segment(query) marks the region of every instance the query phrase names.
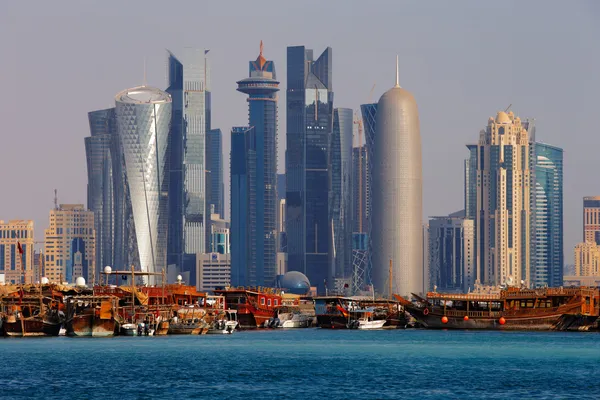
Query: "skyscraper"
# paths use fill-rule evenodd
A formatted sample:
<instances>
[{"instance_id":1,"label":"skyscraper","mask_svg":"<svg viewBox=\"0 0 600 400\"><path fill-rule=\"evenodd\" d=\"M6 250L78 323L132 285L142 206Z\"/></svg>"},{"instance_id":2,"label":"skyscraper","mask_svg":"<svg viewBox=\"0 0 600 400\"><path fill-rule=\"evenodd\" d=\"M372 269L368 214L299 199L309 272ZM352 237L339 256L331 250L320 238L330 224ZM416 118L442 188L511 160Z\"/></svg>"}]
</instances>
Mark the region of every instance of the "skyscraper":
<instances>
[{"instance_id":1,"label":"skyscraper","mask_svg":"<svg viewBox=\"0 0 600 400\"><path fill-rule=\"evenodd\" d=\"M423 292L423 238L422 215L422 159L418 109L412 93L400 87L397 74L396 85L381 96L378 102L376 128L372 165L372 255L372 276L375 290L382 294L391 295L390 290L403 296ZM391 259L391 275L388 267Z\"/></svg>"},{"instance_id":2,"label":"skyscraper","mask_svg":"<svg viewBox=\"0 0 600 400\"><path fill-rule=\"evenodd\" d=\"M82 204L61 204L58 208L50 211L50 225L45 231L44 253L46 257L45 264L45 270L50 282L75 282L76 278L81 277L85 278L89 283L100 276L95 275L96 250L95 245L94 216L93 212L86 210Z\"/></svg>"},{"instance_id":3,"label":"skyscraper","mask_svg":"<svg viewBox=\"0 0 600 400\"><path fill-rule=\"evenodd\" d=\"M33 220L11 220L7 222L0 220L0 274L4 275L4 282L7 284L28 283L27 284L36 282L40 277L33 274L34 249L34 224ZM19 243L21 246L22 254L19 250Z\"/></svg>"},{"instance_id":4,"label":"skyscraper","mask_svg":"<svg viewBox=\"0 0 600 400\"><path fill-rule=\"evenodd\" d=\"M287 109L286 204L287 210L286 217L288 245L288 270L303 272L320 293L324 293L327 280L331 280L333 271L330 267L331 227L329 216L330 166L330 138L332 134L333 122L332 53L332 49L328 48L314 61L313 51L301 46L287 48Z\"/></svg>"},{"instance_id":5,"label":"skyscraper","mask_svg":"<svg viewBox=\"0 0 600 400\"><path fill-rule=\"evenodd\" d=\"M117 127L127 179L127 189L130 197L139 266L142 271L160 272L166 264L168 209L168 175L167 150L171 117L171 96L161 90L146 86L124 90L115 96L116 105ZM150 277L149 282L154 283L154 278Z\"/></svg>"},{"instance_id":6,"label":"skyscraper","mask_svg":"<svg viewBox=\"0 0 600 400\"><path fill-rule=\"evenodd\" d=\"M236 204L235 214L232 207L232 280L233 284L258 285L274 285L276 274L277 228L277 92L279 91L274 62L266 60L263 55L263 45L261 40L259 55L256 60L249 62L249 77L238 81L238 91L248 94L249 120L250 129L232 131L232 206L234 199L233 184L235 162L235 186L242 182L241 172L244 168L248 175L246 196L236 199L235 202L247 202L246 215L242 212L243 206ZM250 247L245 246L239 238L245 236L250 240ZM243 196L243 189L235 187L236 195ZM235 138L237 147L233 148L234 135L241 136ZM246 247L246 257L242 257L244 247ZM237 281L244 276L246 281ZM245 159L244 167L240 162ZM244 268L246 273L239 273ZM243 150L246 155L240 155ZM242 150L242 136L244 137Z\"/></svg>"},{"instance_id":7,"label":"skyscraper","mask_svg":"<svg viewBox=\"0 0 600 400\"><path fill-rule=\"evenodd\" d=\"M208 191L209 200L208 201L208 208L214 208L214 213L219 214L220 218L224 218L224 190L223 177L222 134L220 129L213 129L208 131L207 136L207 150L206 155L208 174L208 184L211 188Z\"/></svg>"},{"instance_id":8,"label":"skyscraper","mask_svg":"<svg viewBox=\"0 0 600 400\"><path fill-rule=\"evenodd\" d=\"M86 152L88 178L87 193L87 208L94 213L94 226L96 234L96 273L98 277L102 267L114 265L114 241L115 233L114 222L115 216L114 203L113 158L110 153L117 133L115 108L89 112L88 116L91 136L84 139Z\"/></svg>"},{"instance_id":9,"label":"skyscraper","mask_svg":"<svg viewBox=\"0 0 600 400\"><path fill-rule=\"evenodd\" d=\"M429 256L429 290L433 289L434 284L440 291L449 291L466 292L474 287L474 273L475 261L473 252L475 248L474 221L464 217L464 210L447 216L431 218L429 222L428 238Z\"/></svg>"},{"instance_id":10,"label":"skyscraper","mask_svg":"<svg viewBox=\"0 0 600 400\"><path fill-rule=\"evenodd\" d=\"M600 245L600 196L588 196L583 198L583 242L593 241Z\"/></svg>"},{"instance_id":11,"label":"skyscraper","mask_svg":"<svg viewBox=\"0 0 600 400\"><path fill-rule=\"evenodd\" d=\"M171 95L173 111L169 147L170 182L169 195L168 264L176 266L175 271L168 271L171 277L175 272L184 274L184 281L195 284L196 253L204 253L210 225L210 213L206 207L206 192L209 187L206 183L206 132L208 123L206 102L211 100L207 90L207 74L206 51L201 49L185 48L181 58L177 58L173 53L168 52L168 87L166 91Z\"/></svg>"},{"instance_id":12,"label":"skyscraper","mask_svg":"<svg viewBox=\"0 0 600 400\"><path fill-rule=\"evenodd\" d=\"M529 143L528 132L522 125L521 120L512 113L500 111L495 118L490 117L486 129L480 132L476 153L477 173L475 225L477 246L476 253L477 265L475 279L483 284L493 285L508 284L519 284L521 280L530 283L530 181ZM471 205L474 180L470 173L467 177L468 183L466 204L471 218ZM472 161L475 153L473 146L469 146Z\"/></svg>"},{"instance_id":13,"label":"skyscraper","mask_svg":"<svg viewBox=\"0 0 600 400\"><path fill-rule=\"evenodd\" d=\"M369 165L367 147L363 144L362 146L353 148L352 163L353 163L352 182L353 199L352 202L352 212L353 232L360 233L368 233L368 219L370 192Z\"/></svg>"},{"instance_id":14,"label":"skyscraper","mask_svg":"<svg viewBox=\"0 0 600 400\"><path fill-rule=\"evenodd\" d=\"M352 233L353 229L352 218L352 163L353 149L352 145L353 137L353 110L345 108L334 108L333 132L331 143L331 188L330 211L332 223L332 240L333 248L332 257L334 269L335 278L349 278L352 274Z\"/></svg>"},{"instance_id":15,"label":"skyscraper","mask_svg":"<svg viewBox=\"0 0 600 400\"><path fill-rule=\"evenodd\" d=\"M537 287L542 286L558 287L563 285L563 269L564 263L563 240L563 149L542 143L535 142L530 144L531 159L530 164L533 177L531 191L531 225L530 230L532 234L531 241L531 274L530 281L532 285Z\"/></svg>"}]
</instances>

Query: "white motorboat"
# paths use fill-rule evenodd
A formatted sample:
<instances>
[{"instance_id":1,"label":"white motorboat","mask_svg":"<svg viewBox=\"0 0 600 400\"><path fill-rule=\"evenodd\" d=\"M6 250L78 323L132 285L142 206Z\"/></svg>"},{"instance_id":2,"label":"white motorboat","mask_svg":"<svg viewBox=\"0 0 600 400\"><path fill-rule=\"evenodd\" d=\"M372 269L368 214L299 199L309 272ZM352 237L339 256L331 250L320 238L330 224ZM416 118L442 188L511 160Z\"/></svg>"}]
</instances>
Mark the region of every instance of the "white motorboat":
<instances>
[{"instance_id":1,"label":"white motorboat","mask_svg":"<svg viewBox=\"0 0 600 400\"><path fill-rule=\"evenodd\" d=\"M358 320L358 329L368 330L381 329L382 329L384 325L386 322L386 320L373 320L368 317L363 317Z\"/></svg>"},{"instance_id":2,"label":"white motorboat","mask_svg":"<svg viewBox=\"0 0 600 400\"><path fill-rule=\"evenodd\" d=\"M309 327L311 322L311 318L309 315L298 312L294 312L290 313L282 313L279 315L280 321L280 327L285 328L305 328Z\"/></svg>"},{"instance_id":3,"label":"white motorboat","mask_svg":"<svg viewBox=\"0 0 600 400\"><path fill-rule=\"evenodd\" d=\"M217 320L219 321L214 321L210 328L208 329L207 334L230 334L234 332L238 327L237 314L237 310L226 310L225 315L227 319Z\"/></svg>"},{"instance_id":4,"label":"white motorboat","mask_svg":"<svg viewBox=\"0 0 600 400\"><path fill-rule=\"evenodd\" d=\"M133 323L127 323L120 326L120 335L125 336L137 336L137 325Z\"/></svg>"}]
</instances>

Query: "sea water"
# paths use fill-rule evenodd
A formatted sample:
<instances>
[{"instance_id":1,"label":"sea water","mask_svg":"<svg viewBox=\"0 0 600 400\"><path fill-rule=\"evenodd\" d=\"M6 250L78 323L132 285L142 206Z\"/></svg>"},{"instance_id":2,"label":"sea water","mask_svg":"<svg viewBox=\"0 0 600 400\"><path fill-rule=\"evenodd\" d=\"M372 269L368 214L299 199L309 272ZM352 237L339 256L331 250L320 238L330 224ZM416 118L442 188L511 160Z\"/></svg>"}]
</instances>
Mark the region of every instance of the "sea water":
<instances>
[{"instance_id":1,"label":"sea water","mask_svg":"<svg viewBox=\"0 0 600 400\"><path fill-rule=\"evenodd\" d=\"M376 331L299 329L237 332L232 335L90 338L0 338L0 398L13 399L198 399L403 399L600 399L600 333L391 330Z\"/></svg>"}]
</instances>

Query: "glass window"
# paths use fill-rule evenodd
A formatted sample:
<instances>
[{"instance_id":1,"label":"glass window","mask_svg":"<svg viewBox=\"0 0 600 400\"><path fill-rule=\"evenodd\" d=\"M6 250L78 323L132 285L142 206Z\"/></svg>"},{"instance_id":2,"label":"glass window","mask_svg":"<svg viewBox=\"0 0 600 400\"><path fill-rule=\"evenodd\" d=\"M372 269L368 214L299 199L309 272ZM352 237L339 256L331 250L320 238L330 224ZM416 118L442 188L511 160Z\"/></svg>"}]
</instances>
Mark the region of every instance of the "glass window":
<instances>
[{"instance_id":1,"label":"glass window","mask_svg":"<svg viewBox=\"0 0 600 400\"><path fill-rule=\"evenodd\" d=\"M271 299L268 299L267 304L270 308L271 305Z\"/></svg>"},{"instance_id":2,"label":"glass window","mask_svg":"<svg viewBox=\"0 0 600 400\"><path fill-rule=\"evenodd\" d=\"M261 305L265 305L265 298L263 297L260 298L260 303Z\"/></svg>"}]
</instances>

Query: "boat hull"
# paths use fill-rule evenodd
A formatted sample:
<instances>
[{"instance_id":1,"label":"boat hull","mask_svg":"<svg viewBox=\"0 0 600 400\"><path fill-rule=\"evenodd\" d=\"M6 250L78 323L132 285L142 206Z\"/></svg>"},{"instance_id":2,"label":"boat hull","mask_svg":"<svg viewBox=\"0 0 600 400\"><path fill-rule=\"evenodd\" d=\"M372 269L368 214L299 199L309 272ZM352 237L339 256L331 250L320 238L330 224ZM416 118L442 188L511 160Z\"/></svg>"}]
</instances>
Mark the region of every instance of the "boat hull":
<instances>
[{"instance_id":1,"label":"boat hull","mask_svg":"<svg viewBox=\"0 0 600 400\"><path fill-rule=\"evenodd\" d=\"M73 318L68 325L67 334L68 336L77 337L113 337L118 331L118 325L114 319L101 319L93 315L80 315Z\"/></svg>"},{"instance_id":2,"label":"boat hull","mask_svg":"<svg viewBox=\"0 0 600 400\"><path fill-rule=\"evenodd\" d=\"M62 325L60 322L47 321L35 318L37 319L27 319L22 321L23 325L19 319L14 322L10 322L4 321L3 326L5 336L16 337L24 337L47 336L58 336ZM25 332L23 334L23 327Z\"/></svg>"},{"instance_id":3,"label":"boat hull","mask_svg":"<svg viewBox=\"0 0 600 400\"><path fill-rule=\"evenodd\" d=\"M317 323L320 328L329 329L347 329L348 319L341 315L317 315Z\"/></svg>"},{"instance_id":4,"label":"boat hull","mask_svg":"<svg viewBox=\"0 0 600 400\"><path fill-rule=\"evenodd\" d=\"M198 335L206 333L208 329L203 325L194 324L190 325L186 324L170 323L168 330L168 334L173 335Z\"/></svg>"}]
</instances>

